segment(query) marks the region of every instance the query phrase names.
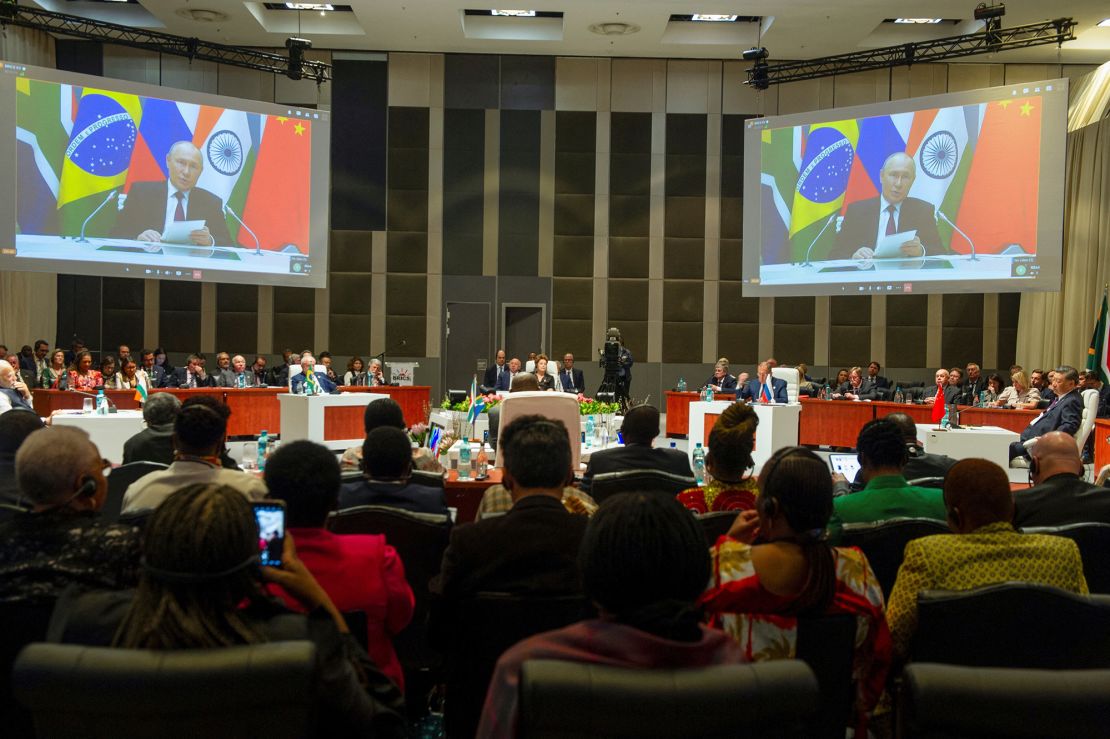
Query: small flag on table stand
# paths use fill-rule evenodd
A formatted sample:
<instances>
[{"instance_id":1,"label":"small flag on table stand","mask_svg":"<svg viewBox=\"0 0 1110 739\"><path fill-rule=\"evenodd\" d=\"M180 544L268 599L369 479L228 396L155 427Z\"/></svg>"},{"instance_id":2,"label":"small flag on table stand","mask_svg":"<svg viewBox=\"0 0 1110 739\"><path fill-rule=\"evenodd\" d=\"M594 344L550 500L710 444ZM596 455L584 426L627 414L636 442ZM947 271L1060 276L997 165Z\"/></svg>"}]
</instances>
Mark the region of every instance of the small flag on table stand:
<instances>
[{"instance_id":1,"label":"small flag on table stand","mask_svg":"<svg viewBox=\"0 0 1110 739\"><path fill-rule=\"evenodd\" d=\"M1102 383L1110 383L1110 358L1108 355L1110 348L1110 341L1108 341L1108 311L1107 290L1105 286L1101 307L1089 348L1086 368L1097 373Z\"/></svg>"},{"instance_id":2,"label":"small flag on table stand","mask_svg":"<svg viewBox=\"0 0 1110 739\"><path fill-rule=\"evenodd\" d=\"M145 404L147 397L147 392L145 388L141 382L136 385L134 399L141 404Z\"/></svg>"}]
</instances>

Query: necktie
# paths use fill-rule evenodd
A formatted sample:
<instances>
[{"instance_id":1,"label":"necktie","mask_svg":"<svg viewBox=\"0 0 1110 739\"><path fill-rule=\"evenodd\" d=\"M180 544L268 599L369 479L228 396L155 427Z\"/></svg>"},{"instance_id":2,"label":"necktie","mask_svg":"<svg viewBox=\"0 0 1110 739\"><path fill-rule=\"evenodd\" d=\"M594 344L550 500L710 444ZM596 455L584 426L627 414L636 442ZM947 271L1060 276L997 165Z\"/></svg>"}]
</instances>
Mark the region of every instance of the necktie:
<instances>
[{"instance_id":1,"label":"necktie","mask_svg":"<svg viewBox=\"0 0 1110 739\"><path fill-rule=\"evenodd\" d=\"M895 234L897 231L895 219L895 205L890 205L885 209L889 214L885 232L887 236Z\"/></svg>"},{"instance_id":2,"label":"necktie","mask_svg":"<svg viewBox=\"0 0 1110 739\"><path fill-rule=\"evenodd\" d=\"M179 191L174 193L174 197L178 200L174 216L174 221L182 221L186 220L186 216L183 204L184 198L184 194Z\"/></svg>"}]
</instances>

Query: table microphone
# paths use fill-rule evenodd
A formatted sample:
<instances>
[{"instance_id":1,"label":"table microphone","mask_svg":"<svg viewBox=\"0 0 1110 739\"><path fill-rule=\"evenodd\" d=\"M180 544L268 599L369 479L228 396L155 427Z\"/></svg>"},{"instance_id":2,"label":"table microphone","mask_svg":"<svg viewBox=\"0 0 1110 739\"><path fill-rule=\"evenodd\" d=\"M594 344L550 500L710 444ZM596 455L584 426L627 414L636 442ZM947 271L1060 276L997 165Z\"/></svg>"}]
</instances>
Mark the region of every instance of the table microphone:
<instances>
[{"instance_id":1,"label":"table microphone","mask_svg":"<svg viewBox=\"0 0 1110 739\"><path fill-rule=\"evenodd\" d=\"M975 245L968 235L952 222L939 208L936 212L937 217L941 219L954 229L957 232L963 236L970 246L971 250L971 256L969 261L978 261L976 253Z\"/></svg>"},{"instance_id":2,"label":"table microphone","mask_svg":"<svg viewBox=\"0 0 1110 739\"><path fill-rule=\"evenodd\" d=\"M107 204L111 200L118 195L118 188L112 190L106 197L83 222L81 228L80 235L76 242L88 243L88 240L85 236L86 228L88 224Z\"/></svg>"},{"instance_id":3,"label":"table microphone","mask_svg":"<svg viewBox=\"0 0 1110 739\"><path fill-rule=\"evenodd\" d=\"M812 266L810 259L812 250L823 234L837 217L838 213L834 212L829 218L813 240L807 249L805 259L801 266Z\"/></svg>"},{"instance_id":4,"label":"table microphone","mask_svg":"<svg viewBox=\"0 0 1110 739\"><path fill-rule=\"evenodd\" d=\"M118 407L105 390L104 396L112 411L118 411ZM98 395L96 394L78 390L69 391L82 396L97 399Z\"/></svg>"},{"instance_id":5,"label":"table microphone","mask_svg":"<svg viewBox=\"0 0 1110 739\"><path fill-rule=\"evenodd\" d=\"M225 202L222 207L225 213L230 213L235 220L252 236L256 244L255 256L261 256L260 242L257 236L235 212Z\"/></svg>"}]
</instances>

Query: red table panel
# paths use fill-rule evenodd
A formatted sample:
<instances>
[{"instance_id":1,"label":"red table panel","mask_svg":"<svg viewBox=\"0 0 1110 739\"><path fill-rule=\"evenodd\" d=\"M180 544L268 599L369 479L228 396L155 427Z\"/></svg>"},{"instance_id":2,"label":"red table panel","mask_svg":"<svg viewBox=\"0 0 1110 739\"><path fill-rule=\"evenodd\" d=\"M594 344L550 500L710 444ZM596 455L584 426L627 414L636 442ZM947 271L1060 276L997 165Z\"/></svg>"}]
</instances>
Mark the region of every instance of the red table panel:
<instances>
[{"instance_id":1,"label":"red table panel","mask_svg":"<svg viewBox=\"0 0 1110 739\"><path fill-rule=\"evenodd\" d=\"M342 386L339 390L347 392L369 392L389 395L401 407L406 425L411 427L419 423L427 423L429 414L431 401L430 386L379 386L375 387L353 386Z\"/></svg>"},{"instance_id":2,"label":"red table panel","mask_svg":"<svg viewBox=\"0 0 1110 739\"><path fill-rule=\"evenodd\" d=\"M1094 437L1094 466L1096 475L1105 465L1110 464L1110 419L1096 419L1094 428L1091 433Z\"/></svg>"},{"instance_id":3,"label":"red table panel","mask_svg":"<svg viewBox=\"0 0 1110 739\"><path fill-rule=\"evenodd\" d=\"M799 424L799 444L816 446L823 445L846 447L854 447L860 428L874 417L873 403L848 401L833 401L810 399L801 399L802 409Z\"/></svg>"},{"instance_id":4,"label":"red table panel","mask_svg":"<svg viewBox=\"0 0 1110 739\"><path fill-rule=\"evenodd\" d=\"M491 468L487 479L479 481L472 478L464 481L459 481L457 470L448 470L445 482L445 495L448 507L457 508L456 524L471 522L476 519L478 509L486 489L502 481L502 468Z\"/></svg>"}]
</instances>

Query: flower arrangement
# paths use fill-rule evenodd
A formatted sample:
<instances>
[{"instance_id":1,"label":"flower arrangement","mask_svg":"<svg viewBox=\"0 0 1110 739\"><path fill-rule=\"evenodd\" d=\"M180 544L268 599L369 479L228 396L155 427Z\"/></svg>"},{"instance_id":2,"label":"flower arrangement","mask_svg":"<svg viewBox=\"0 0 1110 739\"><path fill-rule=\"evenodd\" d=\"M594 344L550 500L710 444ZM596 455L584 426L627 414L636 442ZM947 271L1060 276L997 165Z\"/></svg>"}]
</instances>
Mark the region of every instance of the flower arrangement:
<instances>
[{"instance_id":1,"label":"flower arrangement","mask_svg":"<svg viewBox=\"0 0 1110 739\"><path fill-rule=\"evenodd\" d=\"M585 397L583 394L578 395L580 415L584 416L591 415L617 414L620 410L620 404L616 402L608 403Z\"/></svg>"},{"instance_id":2,"label":"flower arrangement","mask_svg":"<svg viewBox=\"0 0 1110 739\"><path fill-rule=\"evenodd\" d=\"M458 412L465 413L469 410L470 404L469 397L457 403L452 404L448 396L445 395L440 405L440 409ZM501 402L501 396L494 393L491 393L484 396L485 400L485 405L482 411L484 413Z\"/></svg>"},{"instance_id":3,"label":"flower arrangement","mask_svg":"<svg viewBox=\"0 0 1110 739\"><path fill-rule=\"evenodd\" d=\"M423 446L426 444L429 427L427 423L417 423L408 429L408 433L410 440L418 446Z\"/></svg>"}]
</instances>

